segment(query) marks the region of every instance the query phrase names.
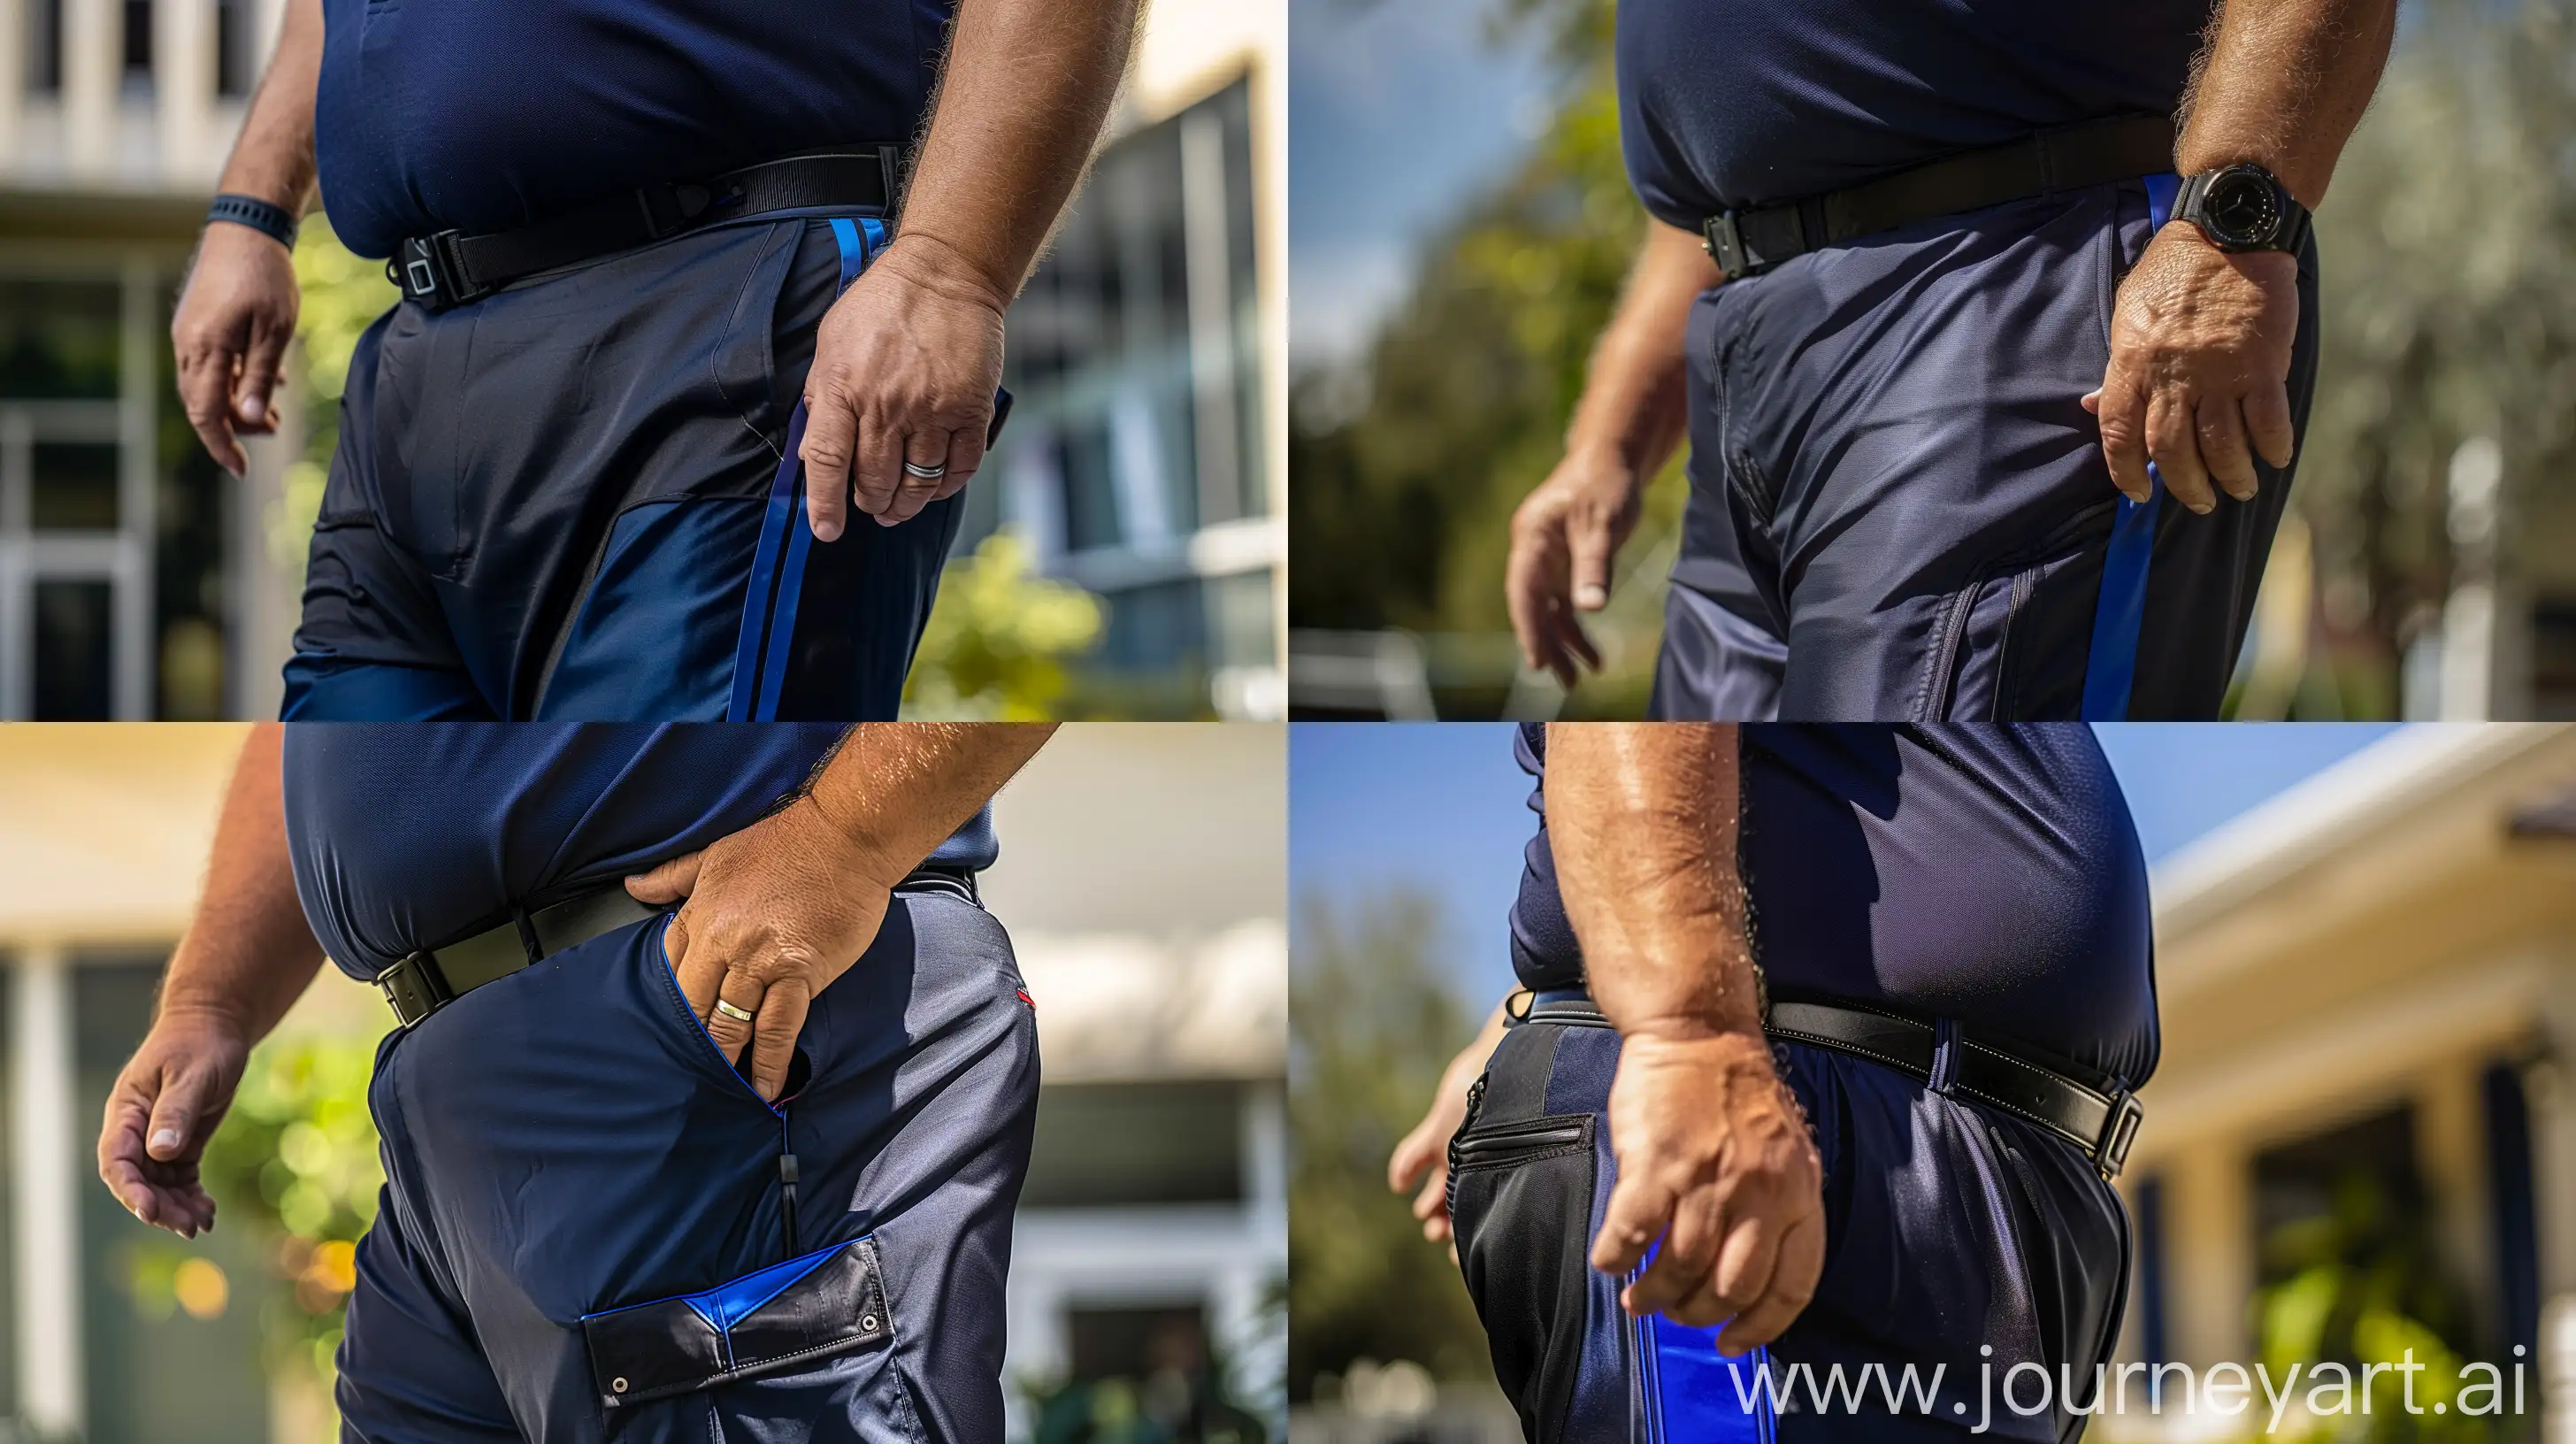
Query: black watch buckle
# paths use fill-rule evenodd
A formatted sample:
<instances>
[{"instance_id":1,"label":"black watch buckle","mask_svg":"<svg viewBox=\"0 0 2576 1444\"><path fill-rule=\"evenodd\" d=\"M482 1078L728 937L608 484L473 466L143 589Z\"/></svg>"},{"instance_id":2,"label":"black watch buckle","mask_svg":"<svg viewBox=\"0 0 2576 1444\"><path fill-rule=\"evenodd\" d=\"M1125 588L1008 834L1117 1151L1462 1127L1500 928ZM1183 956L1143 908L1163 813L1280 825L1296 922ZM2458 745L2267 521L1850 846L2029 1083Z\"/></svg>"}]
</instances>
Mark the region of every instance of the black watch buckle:
<instances>
[{"instance_id":1,"label":"black watch buckle","mask_svg":"<svg viewBox=\"0 0 2576 1444\"><path fill-rule=\"evenodd\" d=\"M405 238L387 264L387 275L401 290L404 297L437 312L482 298L494 288L469 285L462 280L453 247L460 233L451 229L425 237Z\"/></svg>"},{"instance_id":2,"label":"black watch buckle","mask_svg":"<svg viewBox=\"0 0 2576 1444\"><path fill-rule=\"evenodd\" d=\"M2106 1182L2115 1181L2123 1169L2126 1155L2134 1141L2143 1119L2143 1108L2133 1093L2124 1090L2115 1097L2112 1110L2094 1150L2096 1168Z\"/></svg>"},{"instance_id":3,"label":"black watch buckle","mask_svg":"<svg viewBox=\"0 0 2576 1444\"><path fill-rule=\"evenodd\" d=\"M378 975L375 981L406 1031L454 999L455 995L437 965L434 953L419 951L407 956Z\"/></svg>"}]
</instances>

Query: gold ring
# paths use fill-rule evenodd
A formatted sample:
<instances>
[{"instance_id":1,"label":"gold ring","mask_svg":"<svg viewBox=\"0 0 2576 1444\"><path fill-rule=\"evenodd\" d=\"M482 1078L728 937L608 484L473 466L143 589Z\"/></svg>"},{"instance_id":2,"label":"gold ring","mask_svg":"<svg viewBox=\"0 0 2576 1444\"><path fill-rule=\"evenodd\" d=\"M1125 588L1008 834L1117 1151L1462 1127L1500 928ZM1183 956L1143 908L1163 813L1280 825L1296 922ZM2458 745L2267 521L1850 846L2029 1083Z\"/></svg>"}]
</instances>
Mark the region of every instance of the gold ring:
<instances>
[{"instance_id":1,"label":"gold ring","mask_svg":"<svg viewBox=\"0 0 2576 1444\"><path fill-rule=\"evenodd\" d=\"M719 997L715 1002L714 1007L715 1011L731 1019L747 1024L754 1022L752 1014Z\"/></svg>"}]
</instances>

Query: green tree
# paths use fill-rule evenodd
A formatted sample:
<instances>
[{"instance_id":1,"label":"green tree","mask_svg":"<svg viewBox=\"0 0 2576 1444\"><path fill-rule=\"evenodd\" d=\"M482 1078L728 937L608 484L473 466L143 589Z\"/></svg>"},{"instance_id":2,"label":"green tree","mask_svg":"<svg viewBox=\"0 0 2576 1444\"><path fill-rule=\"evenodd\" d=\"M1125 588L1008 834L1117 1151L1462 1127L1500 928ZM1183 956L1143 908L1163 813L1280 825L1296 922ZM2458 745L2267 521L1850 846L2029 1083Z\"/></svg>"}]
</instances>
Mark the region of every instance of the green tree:
<instances>
[{"instance_id":1,"label":"green tree","mask_svg":"<svg viewBox=\"0 0 2576 1444\"><path fill-rule=\"evenodd\" d=\"M1492 1379L1484 1337L1456 1267L1443 1248L1424 1241L1404 1199L1385 1187L1386 1160L1396 1141L1419 1119L1448 1060L1474 1033L1476 1018L1441 976L1433 957L1442 931L1435 903L1407 891L1337 903L1310 895L1302 904L1292 946L1290 1110L1293 1154L1290 1191L1289 1392L1295 1402L1311 1398L1317 1373L1344 1371L1354 1359L1412 1360L1449 1379Z\"/></svg>"}]
</instances>

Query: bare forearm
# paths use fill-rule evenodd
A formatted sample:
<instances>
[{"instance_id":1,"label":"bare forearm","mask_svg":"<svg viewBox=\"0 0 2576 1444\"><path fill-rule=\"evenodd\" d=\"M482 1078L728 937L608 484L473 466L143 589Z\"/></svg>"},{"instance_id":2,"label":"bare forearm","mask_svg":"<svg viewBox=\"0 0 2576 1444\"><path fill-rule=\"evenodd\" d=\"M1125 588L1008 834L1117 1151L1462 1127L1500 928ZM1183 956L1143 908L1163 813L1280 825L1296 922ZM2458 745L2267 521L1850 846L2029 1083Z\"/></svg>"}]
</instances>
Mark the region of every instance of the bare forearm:
<instances>
[{"instance_id":1,"label":"bare forearm","mask_svg":"<svg viewBox=\"0 0 2576 1444\"><path fill-rule=\"evenodd\" d=\"M981 808L1039 749L1055 730L1052 723L916 724L861 724L853 727L809 789L808 797L839 834L851 840L864 875L884 886L898 882Z\"/></svg>"},{"instance_id":2,"label":"bare forearm","mask_svg":"<svg viewBox=\"0 0 2576 1444\"><path fill-rule=\"evenodd\" d=\"M1686 1038L1759 1031L1760 1005L1737 866L1738 736L1732 724L1551 724L1547 737L1546 820L1563 899L1584 956L1587 979L1596 1005L1624 1033Z\"/></svg>"},{"instance_id":3,"label":"bare forearm","mask_svg":"<svg viewBox=\"0 0 2576 1444\"><path fill-rule=\"evenodd\" d=\"M1722 279L1694 236L1659 222L1650 223L1618 308L1596 346L1582 398L1568 432L1568 452L1598 451L1642 479L1660 468L1679 444L1686 425L1684 337L1690 307L1696 295Z\"/></svg>"},{"instance_id":4,"label":"bare forearm","mask_svg":"<svg viewBox=\"0 0 2576 1444\"><path fill-rule=\"evenodd\" d=\"M2341 151L2366 110L2386 62L2395 28L2396 0L2226 0L2214 43L2187 103L2188 123L2176 156L2179 170L2187 175L2233 163L2257 163L2277 177L2303 205L2313 208L2322 201Z\"/></svg>"},{"instance_id":5,"label":"bare forearm","mask_svg":"<svg viewBox=\"0 0 2576 1444\"><path fill-rule=\"evenodd\" d=\"M910 248L933 247L998 306L1015 296L1089 160L1133 47L1141 0L966 0L959 13L935 111L903 206L901 235Z\"/></svg>"},{"instance_id":6,"label":"bare forearm","mask_svg":"<svg viewBox=\"0 0 2576 1444\"><path fill-rule=\"evenodd\" d=\"M315 179L314 116L323 37L320 0L288 0L275 53L258 87L219 184L222 191L258 197L300 214L312 195Z\"/></svg>"},{"instance_id":7,"label":"bare forearm","mask_svg":"<svg viewBox=\"0 0 2576 1444\"><path fill-rule=\"evenodd\" d=\"M210 1014L223 1018L251 1041L270 1031L312 981L322 954L305 918L295 887L282 810L282 724L268 723L252 729L221 807L203 891L196 913L173 957L161 989L159 1012Z\"/></svg>"}]
</instances>

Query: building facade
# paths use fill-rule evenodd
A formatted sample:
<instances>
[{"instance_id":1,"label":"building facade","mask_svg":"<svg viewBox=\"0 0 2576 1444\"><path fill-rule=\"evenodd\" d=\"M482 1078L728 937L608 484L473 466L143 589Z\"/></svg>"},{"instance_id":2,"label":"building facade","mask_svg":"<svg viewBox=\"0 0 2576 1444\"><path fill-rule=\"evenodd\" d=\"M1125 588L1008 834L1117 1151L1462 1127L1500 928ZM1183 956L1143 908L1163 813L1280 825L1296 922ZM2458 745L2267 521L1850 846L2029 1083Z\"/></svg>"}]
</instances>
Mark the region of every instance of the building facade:
<instances>
[{"instance_id":1,"label":"building facade","mask_svg":"<svg viewBox=\"0 0 2576 1444\"><path fill-rule=\"evenodd\" d=\"M2154 876L2163 1057L2142 1098L2146 1120L2121 1181L2139 1235L2121 1358L2139 1363L2250 1364L2289 1342L2283 1290L2304 1270L2338 1258L2405 1273L2407 1304L2463 1358L2524 1365L2529 1416L2504 1420L2496 1439L2576 1442L2576 731L2538 724L2411 727L2257 807L2164 862ZM2140 1416L2102 1420L2112 1438L2253 1438L2245 1419Z\"/></svg>"}]
</instances>

